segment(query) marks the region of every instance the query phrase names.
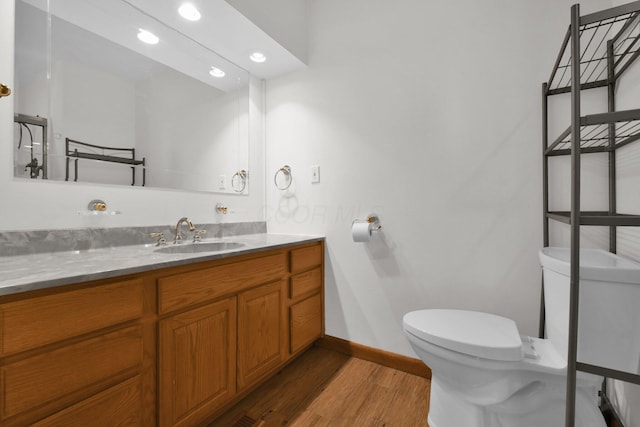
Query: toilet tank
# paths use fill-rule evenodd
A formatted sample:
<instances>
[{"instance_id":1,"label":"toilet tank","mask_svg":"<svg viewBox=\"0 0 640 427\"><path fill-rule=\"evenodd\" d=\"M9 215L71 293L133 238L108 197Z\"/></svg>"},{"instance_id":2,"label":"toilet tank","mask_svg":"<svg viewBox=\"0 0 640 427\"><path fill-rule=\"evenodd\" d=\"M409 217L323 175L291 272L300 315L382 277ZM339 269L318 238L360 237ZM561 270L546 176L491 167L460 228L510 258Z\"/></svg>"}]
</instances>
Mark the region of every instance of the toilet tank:
<instances>
[{"instance_id":1,"label":"toilet tank","mask_svg":"<svg viewBox=\"0 0 640 427\"><path fill-rule=\"evenodd\" d=\"M578 338L578 351L577 360L580 362L633 373L640 373L640 263L603 250L595 249L580 249L580 272ZM570 248L547 247L539 250L539 257L543 270L546 320L546 336L566 359L568 344L570 272Z\"/></svg>"}]
</instances>

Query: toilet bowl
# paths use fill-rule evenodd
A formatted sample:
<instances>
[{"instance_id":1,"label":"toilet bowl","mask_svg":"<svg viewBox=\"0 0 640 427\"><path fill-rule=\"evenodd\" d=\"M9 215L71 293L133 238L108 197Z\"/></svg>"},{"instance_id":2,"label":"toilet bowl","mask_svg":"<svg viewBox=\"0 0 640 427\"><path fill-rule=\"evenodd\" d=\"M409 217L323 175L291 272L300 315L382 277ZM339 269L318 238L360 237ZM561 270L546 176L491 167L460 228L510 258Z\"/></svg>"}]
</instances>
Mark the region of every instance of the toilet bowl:
<instances>
[{"instance_id":1,"label":"toilet bowl","mask_svg":"<svg viewBox=\"0 0 640 427\"><path fill-rule=\"evenodd\" d=\"M430 427L539 427L564 425L565 401L566 361L557 351L549 340L520 336L514 322L510 319L486 313L458 310L433 309L413 311L403 317L403 328L408 339L417 354L430 368L432 372L428 422ZM597 392L602 379L588 374L578 373L578 384L576 392L576 425L587 427L605 427L606 425L597 405Z\"/></svg>"},{"instance_id":2,"label":"toilet bowl","mask_svg":"<svg viewBox=\"0 0 640 427\"><path fill-rule=\"evenodd\" d=\"M432 374L428 421L430 427L536 427L563 426L565 422L567 353L570 285L569 250L565 248L543 248L538 255L543 268L546 324L546 339L521 336L513 320L492 314L465 310L430 309L408 312L403 319L403 329L416 354L430 367ZM611 368L621 368L634 373L640 370L637 363L640 352L640 333L631 326L640 321L640 314L633 308L640 305L640 264L602 250L582 249L580 255L580 300L578 338L578 359ZM575 425L583 427L606 427L605 421L598 407L598 392L603 378L579 371L577 375ZM614 348L621 351L605 351Z\"/></svg>"}]
</instances>

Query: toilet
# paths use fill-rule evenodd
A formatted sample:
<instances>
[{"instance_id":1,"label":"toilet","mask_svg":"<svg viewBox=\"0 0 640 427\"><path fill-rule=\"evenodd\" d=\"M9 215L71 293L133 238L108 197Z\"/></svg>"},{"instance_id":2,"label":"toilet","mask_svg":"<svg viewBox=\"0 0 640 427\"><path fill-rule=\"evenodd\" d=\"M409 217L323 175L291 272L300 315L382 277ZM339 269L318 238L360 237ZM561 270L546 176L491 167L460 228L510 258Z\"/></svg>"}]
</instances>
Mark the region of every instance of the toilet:
<instances>
[{"instance_id":1,"label":"toilet","mask_svg":"<svg viewBox=\"0 0 640 427\"><path fill-rule=\"evenodd\" d=\"M409 312L403 317L403 330L416 353L432 370L428 423L430 427L534 427L563 426L565 421L569 294L569 249L547 247L539 251L539 258L543 268L546 316L546 338L542 339L520 335L514 321L498 315L474 311L447 309L428 309ZM640 318L635 309L625 309L640 306L640 264L602 250L582 249L580 260L580 299L578 341L578 361L637 373L640 348L640 334L634 330ZM577 371L575 425L583 427L605 427L606 423L598 407L598 394L602 381L601 377ZM629 329L612 331L603 321L613 325L629 325ZM614 348L625 351L601 351ZM612 304L609 310L602 304Z\"/></svg>"}]
</instances>

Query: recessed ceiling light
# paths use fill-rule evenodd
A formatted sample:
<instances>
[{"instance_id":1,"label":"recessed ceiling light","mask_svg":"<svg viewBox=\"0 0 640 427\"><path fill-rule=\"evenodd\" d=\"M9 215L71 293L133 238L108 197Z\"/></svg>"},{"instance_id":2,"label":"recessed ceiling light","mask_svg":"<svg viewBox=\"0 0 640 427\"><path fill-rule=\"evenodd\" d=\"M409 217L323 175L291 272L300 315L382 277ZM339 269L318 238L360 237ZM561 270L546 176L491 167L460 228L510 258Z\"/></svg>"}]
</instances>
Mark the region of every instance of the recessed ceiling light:
<instances>
[{"instance_id":1,"label":"recessed ceiling light","mask_svg":"<svg viewBox=\"0 0 640 427\"><path fill-rule=\"evenodd\" d=\"M189 3L184 3L179 7L178 11L181 16L185 19L192 21L197 21L201 19L201 14L198 10L193 4Z\"/></svg>"},{"instance_id":2,"label":"recessed ceiling light","mask_svg":"<svg viewBox=\"0 0 640 427\"><path fill-rule=\"evenodd\" d=\"M139 31L137 35L138 39L143 42L149 44L156 44L159 42L159 38L155 35L152 33L148 31L143 29L139 29Z\"/></svg>"},{"instance_id":3,"label":"recessed ceiling light","mask_svg":"<svg viewBox=\"0 0 640 427\"><path fill-rule=\"evenodd\" d=\"M215 67L212 67L209 73L210 73L211 76L218 78L220 78L224 77L226 73L222 70Z\"/></svg>"},{"instance_id":4,"label":"recessed ceiling light","mask_svg":"<svg viewBox=\"0 0 640 427\"><path fill-rule=\"evenodd\" d=\"M250 59L254 62L261 63L266 61L266 57L263 53L259 52L254 52L250 55Z\"/></svg>"}]
</instances>

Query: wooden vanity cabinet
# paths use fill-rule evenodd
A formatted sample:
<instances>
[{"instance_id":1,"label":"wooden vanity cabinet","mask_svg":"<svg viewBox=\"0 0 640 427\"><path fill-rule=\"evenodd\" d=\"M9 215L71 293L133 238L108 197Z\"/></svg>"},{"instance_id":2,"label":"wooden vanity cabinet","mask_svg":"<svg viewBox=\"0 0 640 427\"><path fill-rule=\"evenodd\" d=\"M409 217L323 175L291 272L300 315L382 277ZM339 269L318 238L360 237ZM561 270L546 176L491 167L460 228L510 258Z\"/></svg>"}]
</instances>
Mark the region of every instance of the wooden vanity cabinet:
<instances>
[{"instance_id":1,"label":"wooden vanity cabinet","mask_svg":"<svg viewBox=\"0 0 640 427\"><path fill-rule=\"evenodd\" d=\"M160 317L159 426L201 426L278 370L323 334L322 314L323 310L322 289L323 241L284 249L274 250L230 260L158 279L158 296Z\"/></svg>"},{"instance_id":2,"label":"wooden vanity cabinet","mask_svg":"<svg viewBox=\"0 0 640 427\"><path fill-rule=\"evenodd\" d=\"M1 379L0 426L38 425L43 426L70 425L82 425L81 420L103 420L122 424L145 425L154 422L153 408L145 408L151 400L146 401L142 383L151 365L145 354L145 337L150 329L145 317L144 281L136 278L129 280L113 280L83 285L74 285L55 290L3 297L0 301L0 373Z\"/></svg>"},{"instance_id":3,"label":"wooden vanity cabinet","mask_svg":"<svg viewBox=\"0 0 640 427\"><path fill-rule=\"evenodd\" d=\"M187 271L158 278L158 296L160 317L159 352L159 426L193 426L202 424L218 410L233 399L237 392L254 383L280 366L285 359L286 347L286 333L284 307L287 273L287 250L277 250L249 256L233 258L217 263L203 263L201 269L191 268Z\"/></svg>"},{"instance_id":4,"label":"wooden vanity cabinet","mask_svg":"<svg viewBox=\"0 0 640 427\"><path fill-rule=\"evenodd\" d=\"M0 426L35 425L41 427L78 425L199 426L207 423L293 359L323 334L323 240L205 262L201 262L114 278L0 297Z\"/></svg>"}]
</instances>

